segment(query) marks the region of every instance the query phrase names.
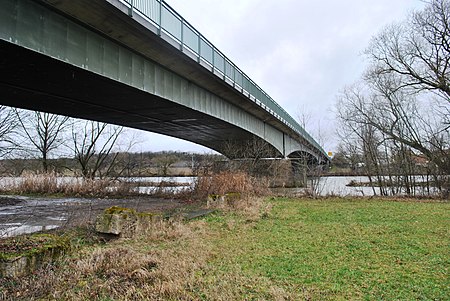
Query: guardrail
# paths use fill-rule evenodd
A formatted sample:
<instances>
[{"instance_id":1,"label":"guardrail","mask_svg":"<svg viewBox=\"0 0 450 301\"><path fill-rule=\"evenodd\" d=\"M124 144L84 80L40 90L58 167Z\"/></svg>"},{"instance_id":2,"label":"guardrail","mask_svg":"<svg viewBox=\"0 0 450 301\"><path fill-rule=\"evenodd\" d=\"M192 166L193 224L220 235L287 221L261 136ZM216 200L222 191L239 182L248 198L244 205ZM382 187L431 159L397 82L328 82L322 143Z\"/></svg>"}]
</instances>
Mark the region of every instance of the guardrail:
<instances>
[{"instance_id":1,"label":"guardrail","mask_svg":"<svg viewBox=\"0 0 450 301\"><path fill-rule=\"evenodd\" d=\"M159 36L163 33L169 36L179 45L179 50L190 54L203 66L210 69L210 71L218 76L255 102L280 121L299 134L312 145L318 149L326 156L325 152L319 144L276 102L209 41L163 0L120 0L128 5L130 17L136 13L152 23L158 30Z\"/></svg>"}]
</instances>

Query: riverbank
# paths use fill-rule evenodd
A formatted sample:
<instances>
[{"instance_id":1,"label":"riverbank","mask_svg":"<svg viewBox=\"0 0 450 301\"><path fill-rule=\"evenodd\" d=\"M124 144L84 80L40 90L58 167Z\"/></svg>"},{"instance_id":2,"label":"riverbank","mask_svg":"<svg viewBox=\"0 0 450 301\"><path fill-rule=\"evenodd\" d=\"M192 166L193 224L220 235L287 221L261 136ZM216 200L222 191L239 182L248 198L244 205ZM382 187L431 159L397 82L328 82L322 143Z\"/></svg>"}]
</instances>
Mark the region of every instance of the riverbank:
<instances>
[{"instance_id":1,"label":"riverbank","mask_svg":"<svg viewBox=\"0 0 450 301\"><path fill-rule=\"evenodd\" d=\"M187 202L181 199L167 198L159 198L146 196L123 198L71 198L20 196L11 196L0 196L0 238L11 237L18 235L60 228L68 228L83 225L92 225L97 215L105 209L113 206L126 207L138 211L159 213L172 211L186 206Z\"/></svg>"},{"instance_id":2,"label":"riverbank","mask_svg":"<svg viewBox=\"0 0 450 301\"><path fill-rule=\"evenodd\" d=\"M175 299L202 300L239 300L248 299L271 300L363 300L367 299L408 300L444 300L450 293L447 279L449 268L448 259L450 204L445 202L395 201L376 199L333 198L318 200L291 198L272 198L238 210L225 208L212 215L189 222L168 221L153 233L127 240L119 240L82 246L72 256L40 270L34 275L17 280L3 279L1 283L1 294L5 299L24 300L43 299L116 300L132 299L147 300Z\"/></svg>"}]
</instances>

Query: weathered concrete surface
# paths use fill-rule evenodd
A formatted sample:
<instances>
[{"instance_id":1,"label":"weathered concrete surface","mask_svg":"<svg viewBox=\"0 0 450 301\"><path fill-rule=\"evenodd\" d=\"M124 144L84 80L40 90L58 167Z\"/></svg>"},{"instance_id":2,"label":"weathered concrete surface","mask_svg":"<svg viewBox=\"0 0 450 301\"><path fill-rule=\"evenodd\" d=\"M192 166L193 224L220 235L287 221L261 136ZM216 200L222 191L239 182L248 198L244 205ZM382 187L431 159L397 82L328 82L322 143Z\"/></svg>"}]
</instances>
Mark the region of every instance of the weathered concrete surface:
<instances>
[{"instance_id":1,"label":"weathered concrete surface","mask_svg":"<svg viewBox=\"0 0 450 301\"><path fill-rule=\"evenodd\" d=\"M45 241L40 241L40 246L27 250L20 250L17 252L0 252L0 277L12 277L14 278L29 274L38 269L44 265L54 261L67 252L70 248L70 243L67 241L56 236L48 234L42 234Z\"/></svg>"},{"instance_id":2,"label":"weathered concrete surface","mask_svg":"<svg viewBox=\"0 0 450 301\"><path fill-rule=\"evenodd\" d=\"M150 230L153 224L162 220L161 215L138 212L132 209L114 206L107 209L102 213L97 216L96 223L96 231L100 233L117 235L123 238L130 238L136 235L145 233L145 232Z\"/></svg>"}]
</instances>

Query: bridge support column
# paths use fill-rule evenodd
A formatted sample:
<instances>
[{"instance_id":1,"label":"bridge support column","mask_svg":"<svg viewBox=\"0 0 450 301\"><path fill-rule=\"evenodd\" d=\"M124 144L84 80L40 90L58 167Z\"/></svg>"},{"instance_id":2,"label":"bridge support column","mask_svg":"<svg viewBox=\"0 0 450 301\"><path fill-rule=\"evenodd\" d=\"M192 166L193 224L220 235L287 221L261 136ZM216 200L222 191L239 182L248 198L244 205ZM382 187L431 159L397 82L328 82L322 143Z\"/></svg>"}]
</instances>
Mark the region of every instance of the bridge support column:
<instances>
[{"instance_id":1,"label":"bridge support column","mask_svg":"<svg viewBox=\"0 0 450 301\"><path fill-rule=\"evenodd\" d=\"M291 181L293 187L307 187L307 166L302 162L299 160L290 160L292 173L292 177Z\"/></svg>"},{"instance_id":2,"label":"bridge support column","mask_svg":"<svg viewBox=\"0 0 450 301\"><path fill-rule=\"evenodd\" d=\"M292 186L292 170L291 165L289 160L281 159L260 159L256 160L251 158L247 158L245 159L237 159L228 161L222 168L235 172L241 171L246 173L254 177L259 178L264 178L268 180L271 187L288 187Z\"/></svg>"}]
</instances>

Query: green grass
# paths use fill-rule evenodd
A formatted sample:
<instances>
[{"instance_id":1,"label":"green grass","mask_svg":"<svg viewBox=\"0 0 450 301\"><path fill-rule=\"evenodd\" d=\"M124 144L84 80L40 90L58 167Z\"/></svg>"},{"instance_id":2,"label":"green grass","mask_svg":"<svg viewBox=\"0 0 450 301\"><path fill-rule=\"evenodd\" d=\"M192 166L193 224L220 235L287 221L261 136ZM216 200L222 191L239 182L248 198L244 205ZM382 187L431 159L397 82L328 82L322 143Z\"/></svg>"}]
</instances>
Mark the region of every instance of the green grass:
<instances>
[{"instance_id":1,"label":"green grass","mask_svg":"<svg viewBox=\"0 0 450 301\"><path fill-rule=\"evenodd\" d=\"M246 224L245 220L236 216L216 216L208 219L212 226L220 233L214 242L221 255L210 263L218 271L226 271L237 266L247 277L261 276L278 286L300 298L310 298L317 300L450 300L449 268L450 256L450 203L440 203L400 202L381 200L355 200L351 201L331 199L317 201L313 200L273 199L274 207L270 217L251 224ZM237 224L230 230L230 220Z\"/></svg>"},{"instance_id":2,"label":"green grass","mask_svg":"<svg viewBox=\"0 0 450 301\"><path fill-rule=\"evenodd\" d=\"M69 237L76 249L70 256L31 275L20 279L0 279L0 299L11 300L278 300L450 300L449 268L450 264L450 202L406 202L366 199L330 199L322 200L271 198L272 209L268 215L269 204L258 202L249 203L238 210L229 208L206 217L185 222L177 221L161 221L152 231L132 239L103 242L89 231L79 230Z\"/></svg>"}]
</instances>

